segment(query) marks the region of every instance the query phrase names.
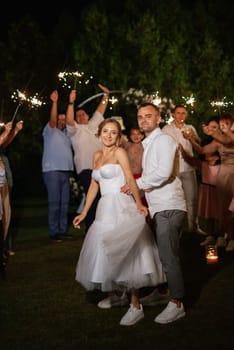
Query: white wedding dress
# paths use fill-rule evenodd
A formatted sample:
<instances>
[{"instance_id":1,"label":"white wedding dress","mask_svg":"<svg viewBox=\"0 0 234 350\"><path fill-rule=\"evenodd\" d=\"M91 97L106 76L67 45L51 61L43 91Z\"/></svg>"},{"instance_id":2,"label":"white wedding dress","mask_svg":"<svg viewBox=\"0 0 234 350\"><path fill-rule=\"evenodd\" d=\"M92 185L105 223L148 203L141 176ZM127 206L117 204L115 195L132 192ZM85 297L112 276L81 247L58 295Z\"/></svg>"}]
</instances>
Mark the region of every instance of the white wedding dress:
<instances>
[{"instance_id":1,"label":"white wedding dress","mask_svg":"<svg viewBox=\"0 0 234 350\"><path fill-rule=\"evenodd\" d=\"M132 196L127 195L120 192L120 188L126 183L123 171L119 164L105 164L100 169L92 171L92 177L100 183L101 197L97 208L95 220L89 229L83 243L76 269L76 280L88 290L99 289L103 291L122 290L128 290L133 287L138 288L149 286L155 286L166 281L159 258L158 251L153 234L145 220L144 215L140 215L137 211L135 202Z\"/></svg>"}]
</instances>

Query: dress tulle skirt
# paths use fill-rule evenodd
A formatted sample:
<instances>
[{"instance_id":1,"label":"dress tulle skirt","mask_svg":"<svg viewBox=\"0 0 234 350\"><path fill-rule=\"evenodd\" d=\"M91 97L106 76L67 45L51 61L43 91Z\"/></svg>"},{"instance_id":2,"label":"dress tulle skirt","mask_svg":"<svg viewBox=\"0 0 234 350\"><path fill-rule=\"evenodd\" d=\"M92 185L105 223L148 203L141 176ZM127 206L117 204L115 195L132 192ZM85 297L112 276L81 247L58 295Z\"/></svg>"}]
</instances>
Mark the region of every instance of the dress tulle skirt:
<instances>
[{"instance_id":1,"label":"dress tulle skirt","mask_svg":"<svg viewBox=\"0 0 234 350\"><path fill-rule=\"evenodd\" d=\"M128 290L132 288L139 288L147 286L155 286L166 281L165 277L159 257L158 251L153 234L145 220L145 217L137 212L135 203L132 197L121 193L107 194L102 197L99 202L94 223L91 226L84 240L76 268L76 280L80 283L88 290L99 289L103 291L120 290Z\"/></svg>"}]
</instances>

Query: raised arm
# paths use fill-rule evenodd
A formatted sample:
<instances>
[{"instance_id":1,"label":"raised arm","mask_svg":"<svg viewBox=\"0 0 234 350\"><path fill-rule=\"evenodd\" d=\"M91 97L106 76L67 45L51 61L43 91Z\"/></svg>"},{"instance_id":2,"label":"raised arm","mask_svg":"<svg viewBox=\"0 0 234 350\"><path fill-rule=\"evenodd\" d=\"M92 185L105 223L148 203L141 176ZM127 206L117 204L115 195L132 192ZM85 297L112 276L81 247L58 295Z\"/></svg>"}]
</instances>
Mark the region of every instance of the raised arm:
<instances>
[{"instance_id":1,"label":"raised arm","mask_svg":"<svg viewBox=\"0 0 234 350\"><path fill-rule=\"evenodd\" d=\"M0 138L0 145L4 145L4 144L6 141L8 137L10 132L11 132L13 123L11 121L5 124L5 130L1 133Z\"/></svg>"},{"instance_id":2,"label":"raised arm","mask_svg":"<svg viewBox=\"0 0 234 350\"><path fill-rule=\"evenodd\" d=\"M100 84L98 84L99 88L104 92L104 94L99 104L96 109L96 111L100 112L103 116L105 112L108 104L109 94L109 89L108 89L102 85Z\"/></svg>"},{"instance_id":3,"label":"raised arm","mask_svg":"<svg viewBox=\"0 0 234 350\"><path fill-rule=\"evenodd\" d=\"M74 105L76 98L76 90L71 90L70 94L69 95L69 100L66 113L66 121L67 125L71 126L75 126L75 116Z\"/></svg>"},{"instance_id":4,"label":"raised arm","mask_svg":"<svg viewBox=\"0 0 234 350\"><path fill-rule=\"evenodd\" d=\"M221 127L221 129L213 130L210 134L214 139L223 144L229 144L233 143L234 139L234 133L230 128L229 126L224 123L223 123Z\"/></svg>"},{"instance_id":5,"label":"raised arm","mask_svg":"<svg viewBox=\"0 0 234 350\"><path fill-rule=\"evenodd\" d=\"M234 140L234 130L228 129L230 130L225 131L227 132L224 131L225 135L227 135L230 139L232 142L233 144Z\"/></svg>"},{"instance_id":6,"label":"raised arm","mask_svg":"<svg viewBox=\"0 0 234 350\"><path fill-rule=\"evenodd\" d=\"M231 125L228 123L222 122L221 124L220 122L220 127L214 128L208 126L210 125L203 125L203 132L207 135L211 136L214 139L220 143L224 144L228 144L233 143L234 139L234 134L232 130L231 129Z\"/></svg>"},{"instance_id":7,"label":"raised arm","mask_svg":"<svg viewBox=\"0 0 234 350\"><path fill-rule=\"evenodd\" d=\"M5 141L3 141L2 146L3 147L5 148L11 143L18 133L20 131L23 129L23 122L22 120L18 122L17 121L15 128L9 132L7 136Z\"/></svg>"},{"instance_id":8,"label":"raised arm","mask_svg":"<svg viewBox=\"0 0 234 350\"><path fill-rule=\"evenodd\" d=\"M198 144L193 138L191 138L189 139L194 149L200 154L214 153L214 152L218 151L220 144L220 143L215 140L214 140L208 144L204 146L203 147Z\"/></svg>"},{"instance_id":9,"label":"raised arm","mask_svg":"<svg viewBox=\"0 0 234 350\"><path fill-rule=\"evenodd\" d=\"M49 124L51 128L56 128L57 126L58 107L58 105L57 107L58 101L59 95L58 97L58 92L59 91L55 90L51 93L50 98L52 102L50 116Z\"/></svg>"}]
</instances>

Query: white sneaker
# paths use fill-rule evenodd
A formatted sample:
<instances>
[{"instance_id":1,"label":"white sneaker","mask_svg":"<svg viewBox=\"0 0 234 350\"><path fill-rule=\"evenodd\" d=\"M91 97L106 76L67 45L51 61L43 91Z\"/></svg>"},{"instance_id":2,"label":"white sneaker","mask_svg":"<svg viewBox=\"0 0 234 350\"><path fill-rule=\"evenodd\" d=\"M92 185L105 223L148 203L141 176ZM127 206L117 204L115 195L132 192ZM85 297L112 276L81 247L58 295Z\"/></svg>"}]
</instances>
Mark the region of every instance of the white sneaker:
<instances>
[{"instance_id":1,"label":"white sneaker","mask_svg":"<svg viewBox=\"0 0 234 350\"><path fill-rule=\"evenodd\" d=\"M144 314L142 305L140 305L140 309L138 309L131 304L130 303L130 307L128 310L125 314L120 321L120 325L128 326L133 325L139 321L143 318L144 318Z\"/></svg>"},{"instance_id":2,"label":"white sneaker","mask_svg":"<svg viewBox=\"0 0 234 350\"><path fill-rule=\"evenodd\" d=\"M186 314L184 310L184 308L182 302L180 307L177 307L176 303L170 301L166 307L154 320L156 323L165 324L175 321L185 316Z\"/></svg>"},{"instance_id":3,"label":"white sneaker","mask_svg":"<svg viewBox=\"0 0 234 350\"><path fill-rule=\"evenodd\" d=\"M230 240L227 245L225 250L228 251L234 251L234 240Z\"/></svg>"},{"instance_id":4,"label":"white sneaker","mask_svg":"<svg viewBox=\"0 0 234 350\"><path fill-rule=\"evenodd\" d=\"M99 308L106 309L110 308L114 306L124 306L128 305L129 301L125 292L120 296L119 296L116 294L110 296L100 301L97 305Z\"/></svg>"},{"instance_id":5,"label":"white sneaker","mask_svg":"<svg viewBox=\"0 0 234 350\"><path fill-rule=\"evenodd\" d=\"M168 292L164 294L160 293L159 292L157 288L150 293L151 294L144 296L146 297L140 298L140 303L144 306L152 306L163 305L168 303L170 299L169 294Z\"/></svg>"}]
</instances>

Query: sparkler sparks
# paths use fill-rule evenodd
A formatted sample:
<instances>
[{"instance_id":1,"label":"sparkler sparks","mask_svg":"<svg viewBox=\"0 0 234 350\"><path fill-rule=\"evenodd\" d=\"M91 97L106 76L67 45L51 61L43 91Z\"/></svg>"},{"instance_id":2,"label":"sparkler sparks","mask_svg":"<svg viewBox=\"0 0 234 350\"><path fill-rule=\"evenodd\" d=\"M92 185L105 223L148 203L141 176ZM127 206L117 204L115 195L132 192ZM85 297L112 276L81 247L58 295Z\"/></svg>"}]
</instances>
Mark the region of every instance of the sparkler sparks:
<instances>
[{"instance_id":1,"label":"sparkler sparks","mask_svg":"<svg viewBox=\"0 0 234 350\"><path fill-rule=\"evenodd\" d=\"M117 93L122 95L121 98L127 104L135 105L137 107L144 102L151 102L158 106L162 115L162 117L166 123L172 120L172 112L175 106L175 102L170 98L165 97L161 97L159 91L156 91L151 93L147 93L139 89L131 88L127 91L118 90L114 91L111 91L111 93ZM68 71L60 72L58 75L59 80L63 82L62 86L71 89L76 89L77 83L81 88L91 83L94 78L91 74L86 74L82 71L76 71ZM183 103L188 109L190 113L195 113L198 107L199 102L196 98L194 94L189 91L187 95L181 96L176 98L177 104ZM228 101L226 97L209 102L213 108L215 112L219 112L223 111L228 108L234 106L234 102ZM109 104L108 108L111 110L119 103L119 99L114 96L108 99ZM79 104L78 107L81 107L92 100L102 95L102 93L99 93L88 98ZM40 100L37 106L41 105Z\"/></svg>"},{"instance_id":2,"label":"sparkler sparks","mask_svg":"<svg viewBox=\"0 0 234 350\"><path fill-rule=\"evenodd\" d=\"M222 99L218 100L214 101L216 100L210 102L211 106L215 108L214 109L215 112L218 111L220 112L221 110L233 105L234 103L231 101L227 101L226 97L225 95Z\"/></svg>"},{"instance_id":3,"label":"sparkler sparks","mask_svg":"<svg viewBox=\"0 0 234 350\"><path fill-rule=\"evenodd\" d=\"M17 89L12 95L11 97L14 101L15 102L22 103L23 101L27 101L27 97L26 97L25 93L24 93Z\"/></svg>"},{"instance_id":4,"label":"sparkler sparks","mask_svg":"<svg viewBox=\"0 0 234 350\"><path fill-rule=\"evenodd\" d=\"M72 72L60 72L58 75L59 80L62 81L63 81L63 83L62 87L65 87L71 89L76 89L77 84L82 85L80 84L88 85L93 78L93 76L91 75L87 78L85 78L85 74L84 72L74 71Z\"/></svg>"},{"instance_id":5,"label":"sparkler sparks","mask_svg":"<svg viewBox=\"0 0 234 350\"><path fill-rule=\"evenodd\" d=\"M191 95L187 97L183 96L182 97L182 98L185 102L186 105L191 105L189 106L193 107L196 101L196 100L193 94L191 94Z\"/></svg>"},{"instance_id":6,"label":"sparkler sparks","mask_svg":"<svg viewBox=\"0 0 234 350\"><path fill-rule=\"evenodd\" d=\"M26 93L22 92L21 91L17 89L12 95L11 98L12 98L14 102L18 102L17 110L23 103L26 103L28 107L28 108L33 109L40 107L46 103L42 101L43 100L39 98L39 94L37 93L33 96L26 97Z\"/></svg>"},{"instance_id":7,"label":"sparkler sparks","mask_svg":"<svg viewBox=\"0 0 234 350\"><path fill-rule=\"evenodd\" d=\"M44 103L41 99L40 101L39 94L37 93L33 96L28 98L27 101L28 102L31 109L35 109L41 107L43 105L45 105L45 101Z\"/></svg>"},{"instance_id":8,"label":"sparkler sparks","mask_svg":"<svg viewBox=\"0 0 234 350\"><path fill-rule=\"evenodd\" d=\"M46 103L39 98L39 94L37 93L33 96L31 96L27 97L25 93L17 89L12 95L11 98L12 98L14 102L18 102L17 106L15 110L11 121L13 122L21 105L24 104L26 104L29 109L36 109L40 107Z\"/></svg>"}]
</instances>

